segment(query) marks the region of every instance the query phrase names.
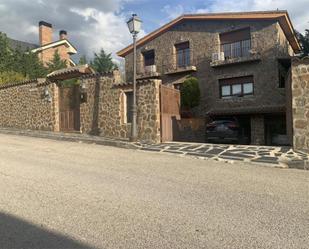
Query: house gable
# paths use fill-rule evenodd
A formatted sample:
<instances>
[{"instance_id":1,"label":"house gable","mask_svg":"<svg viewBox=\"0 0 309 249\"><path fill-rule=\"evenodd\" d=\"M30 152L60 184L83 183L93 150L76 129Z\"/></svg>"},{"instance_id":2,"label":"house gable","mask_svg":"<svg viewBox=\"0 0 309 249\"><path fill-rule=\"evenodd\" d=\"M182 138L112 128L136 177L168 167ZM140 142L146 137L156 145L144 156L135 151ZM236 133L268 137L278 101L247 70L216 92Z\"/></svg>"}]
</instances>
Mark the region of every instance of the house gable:
<instances>
[{"instance_id":1,"label":"house gable","mask_svg":"<svg viewBox=\"0 0 309 249\"><path fill-rule=\"evenodd\" d=\"M171 29L182 22L189 20L253 20L257 21L264 20L273 20L278 21L294 52L300 52L300 46L295 34L295 32L288 14L287 11L259 11L257 12L245 12L225 13L203 14L197 14L183 15L175 19L137 41L137 47L141 46L145 44ZM119 56L124 57L128 54L134 49L132 44L127 47L121 50L116 54Z\"/></svg>"}]
</instances>

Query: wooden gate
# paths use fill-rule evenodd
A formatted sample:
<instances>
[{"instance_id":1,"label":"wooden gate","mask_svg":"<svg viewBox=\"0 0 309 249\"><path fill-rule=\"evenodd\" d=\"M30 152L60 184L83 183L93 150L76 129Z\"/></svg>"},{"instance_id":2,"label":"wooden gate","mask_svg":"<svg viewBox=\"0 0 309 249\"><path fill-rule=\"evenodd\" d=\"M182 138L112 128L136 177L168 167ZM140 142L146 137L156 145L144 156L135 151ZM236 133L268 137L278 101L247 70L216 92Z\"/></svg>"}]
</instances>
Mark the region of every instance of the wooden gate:
<instances>
[{"instance_id":1,"label":"wooden gate","mask_svg":"<svg viewBox=\"0 0 309 249\"><path fill-rule=\"evenodd\" d=\"M60 127L60 131L64 132L68 132L79 131L80 129L80 96L79 87L75 86L73 87L60 87L59 90L59 115Z\"/></svg>"},{"instance_id":2,"label":"wooden gate","mask_svg":"<svg viewBox=\"0 0 309 249\"><path fill-rule=\"evenodd\" d=\"M161 118L161 142L173 141L173 128L175 121L180 119L180 91L176 89L167 86L161 85L160 92L160 96Z\"/></svg>"}]
</instances>

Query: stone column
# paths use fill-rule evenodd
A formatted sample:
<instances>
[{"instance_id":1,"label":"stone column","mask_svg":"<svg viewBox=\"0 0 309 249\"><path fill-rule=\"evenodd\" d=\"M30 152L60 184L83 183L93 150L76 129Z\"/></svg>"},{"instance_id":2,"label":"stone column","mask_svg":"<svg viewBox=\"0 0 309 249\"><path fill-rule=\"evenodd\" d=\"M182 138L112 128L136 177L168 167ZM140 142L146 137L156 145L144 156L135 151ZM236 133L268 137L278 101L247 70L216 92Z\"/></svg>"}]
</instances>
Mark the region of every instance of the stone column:
<instances>
[{"instance_id":1,"label":"stone column","mask_svg":"<svg viewBox=\"0 0 309 249\"><path fill-rule=\"evenodd\" d=\"M256 145L264 145L265 143L265 136L264 121L264 117L262 114L258 114L256 115L252 115L251 118L251 144Z\"/></svg>"},{"instance_id":2,"label":"stone column","mask_svg":"<svg viewBox=\"0 0 309 249\"><path fill-rule=\"evenodd\" d=\"M292 110L293 132L293 145L294 149L309 152L309 57L306 57L302 59L293 58L292 63Z\"/></svg>"},{"instance_id":3,"label":"stone column","mask_svg":"<svg viewBox=\"0 0 309 249\"><path fill-rule=\"evenodd\" d=\"M52 91L52 95L53 97L52 101L53 109L52 113L53 117L52 116L53 124L54 126L53 131L57 131L56 132L60 131L59 110L59 89L57 85L58 84L52 83L51 87Z\"/></svg>"}]
</instances>

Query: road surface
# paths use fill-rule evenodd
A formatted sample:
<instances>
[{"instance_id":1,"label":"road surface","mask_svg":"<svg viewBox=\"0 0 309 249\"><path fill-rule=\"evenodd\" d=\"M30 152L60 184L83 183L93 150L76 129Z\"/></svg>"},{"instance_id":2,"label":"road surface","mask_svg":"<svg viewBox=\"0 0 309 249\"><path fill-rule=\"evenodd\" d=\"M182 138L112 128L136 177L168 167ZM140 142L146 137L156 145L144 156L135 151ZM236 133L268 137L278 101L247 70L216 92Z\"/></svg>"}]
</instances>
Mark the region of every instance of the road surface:
<instances>
[{"instance_id":1,"label":"road surface","mask_svg":"<svg viewBox=\"0 0 309 249\"><path fill-rule=\"evenodd\" d=\"M5 135L0 135L0 249L67 248L188 248L247 248L288 248L307 249L309 245L309 171L284 169L242 164L229 164L208 160L202 160L174 155L128 150L96 145L75 143Z\"/></svg>"}]
</instances>

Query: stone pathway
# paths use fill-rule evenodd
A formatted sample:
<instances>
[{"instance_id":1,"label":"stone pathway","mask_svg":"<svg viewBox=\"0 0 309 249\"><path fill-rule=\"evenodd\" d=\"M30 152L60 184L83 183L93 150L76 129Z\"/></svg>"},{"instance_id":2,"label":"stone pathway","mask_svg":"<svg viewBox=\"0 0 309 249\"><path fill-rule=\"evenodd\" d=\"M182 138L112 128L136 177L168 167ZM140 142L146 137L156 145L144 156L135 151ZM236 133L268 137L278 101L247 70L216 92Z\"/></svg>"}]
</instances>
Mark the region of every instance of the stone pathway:
<instances>
[{"instance_id":1,"label":"stone pathway","mask_svg":"<svg viewBox=\"0 0 309 249\"><path fill-rule=\"evenodd\" d=\"M173 143L166 143L155 145L151 145L141 144L141 150L175 153L182 155L187 155L202 158L228 162L241 161L255 163L263 163L274 165L272 166L289 167L293 166L296 168L306 168L309 161L309 155L303 152L295 152L289 147L258 146L240 145L209 144L189 143L171 142Z\"/></svg>"}]
</instances>

